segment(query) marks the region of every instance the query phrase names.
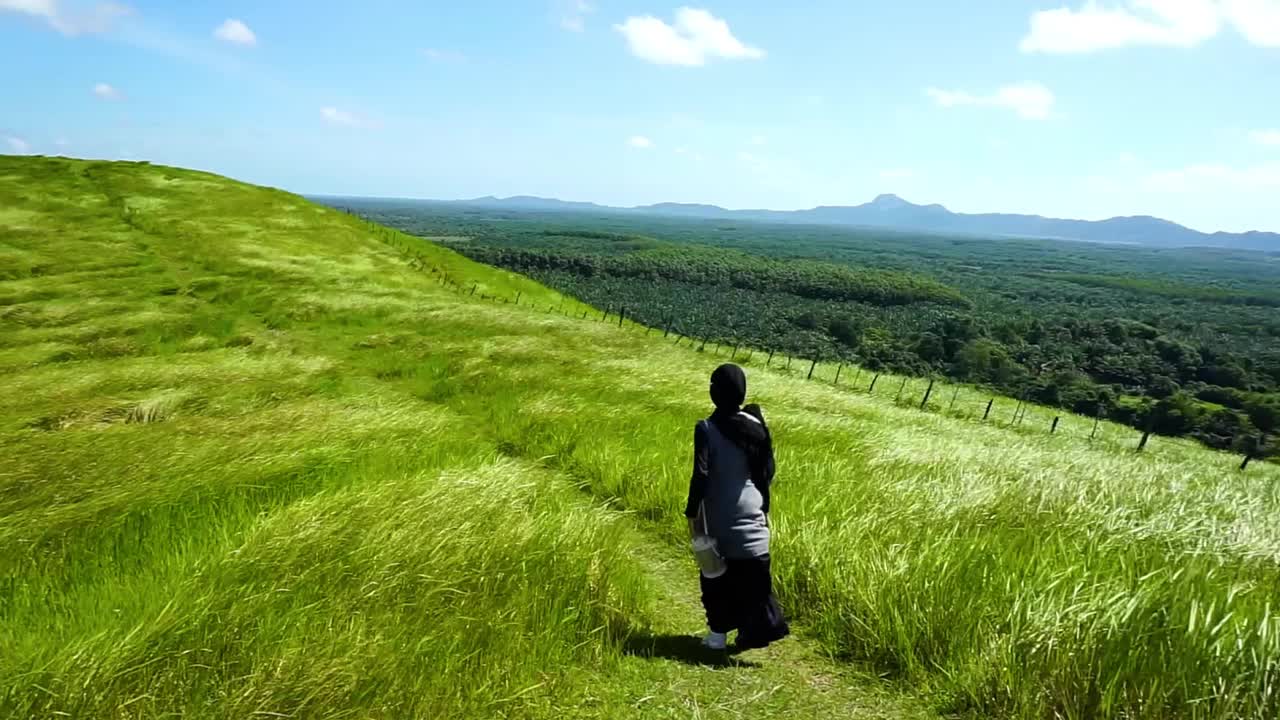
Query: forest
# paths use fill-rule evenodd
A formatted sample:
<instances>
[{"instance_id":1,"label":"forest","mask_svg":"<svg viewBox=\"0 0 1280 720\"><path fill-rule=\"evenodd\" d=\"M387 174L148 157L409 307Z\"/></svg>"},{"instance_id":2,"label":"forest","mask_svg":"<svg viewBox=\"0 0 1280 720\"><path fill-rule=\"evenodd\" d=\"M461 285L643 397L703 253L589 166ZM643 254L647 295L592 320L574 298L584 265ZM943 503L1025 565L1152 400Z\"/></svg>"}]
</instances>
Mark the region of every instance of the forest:
<instances>
[{"instance_id":1,"label":"forest","mask_svg":"<svg viewBox=\"0 0 1280 720\"><path fill-rule=\"evenodd\" d=\"M601 308L622 310L639 322L704 339L859 363L865 367L970 382L1012 396L1121 422L1164 435L1193 437L1212 447L1263 456L1274 454L1280 413L1280 253L1210 249L1154 249L1061 241L926 235L880 230L593 213L510 211L422 201L323 198L329 204L448 246L478 261L520 272Z\"/></svg>"}]
</instances>

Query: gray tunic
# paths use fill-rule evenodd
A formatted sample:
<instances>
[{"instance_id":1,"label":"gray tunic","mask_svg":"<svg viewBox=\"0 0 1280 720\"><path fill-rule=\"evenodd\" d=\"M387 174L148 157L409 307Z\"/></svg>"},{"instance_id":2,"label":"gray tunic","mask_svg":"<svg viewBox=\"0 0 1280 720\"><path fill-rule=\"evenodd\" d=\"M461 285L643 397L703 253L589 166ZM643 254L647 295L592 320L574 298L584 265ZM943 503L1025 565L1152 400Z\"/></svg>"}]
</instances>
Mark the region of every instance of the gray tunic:
<instances>
[{"instance_id":1,"label":"gray tunic","mask_svg":"<svg viewBox=\"0 0 1280 720\"><path fill-rule=\"evenodd\" d=\"M701 508L705 513L708 533L717 540L720 552L725 558L744 559L759 557L769 553L770 532L765 519L764 497L753 482L746 453L720 432L712 422L703 419L695 428L695 464L686 511L686 516L695 517ZM702 519L698 518L698 526L701 530Z\"/></svg>"}]
</instances>

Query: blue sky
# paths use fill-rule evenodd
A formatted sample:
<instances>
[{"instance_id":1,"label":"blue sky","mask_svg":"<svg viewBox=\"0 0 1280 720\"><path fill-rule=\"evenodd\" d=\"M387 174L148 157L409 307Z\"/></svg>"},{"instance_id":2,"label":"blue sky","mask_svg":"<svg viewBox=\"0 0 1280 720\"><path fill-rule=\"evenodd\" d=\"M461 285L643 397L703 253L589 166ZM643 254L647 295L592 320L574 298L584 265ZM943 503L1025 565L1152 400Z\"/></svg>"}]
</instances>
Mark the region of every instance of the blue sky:
<instances>
[{"instance_id":1,"label":"blue sky","mask_svg":"<svg viewBox=\"0 0 1280 720\"><path fill-rule=\"evenodd\" d=\"M0 152L142 159L208 170L300 192L442 198L529 194L620 204L678 201L783 209L864 202L884 191L962 211L1026 212L1091 219L1124 214L1157 214L1207 231L1280 228L1280 0L943 0L864 3L845 0L766 1L556 0L437 2L161 2L150 0L0 0Z\"/></svg>"}]
</instances>

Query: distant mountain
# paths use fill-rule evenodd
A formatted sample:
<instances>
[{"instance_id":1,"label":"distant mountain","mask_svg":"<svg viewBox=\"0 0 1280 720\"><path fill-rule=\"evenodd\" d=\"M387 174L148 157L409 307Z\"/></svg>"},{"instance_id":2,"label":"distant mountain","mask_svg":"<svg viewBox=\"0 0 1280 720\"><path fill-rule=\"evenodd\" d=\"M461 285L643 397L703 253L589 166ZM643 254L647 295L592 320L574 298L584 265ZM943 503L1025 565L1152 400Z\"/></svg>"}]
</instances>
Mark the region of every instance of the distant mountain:
<instances>
[{"instance_id":1,"label":"distant mountain","mask_svg":"<svg viewBox=\"0 0 1280 720\"><path fill-rule=\"evenodd\" d=\"M584 211L792 223L842 225L952 234L1062 239L1106 243L1121 243L1160 247L1212 247L1280 251L1280 234L1265 232L1227 233L1202 233L1170 221L1148 216L1118 217L1097 221L1048 218L1036 215L953 213L940 204L918 205L892 194L883 194L868 203L852 206L822 206L798 211L752 210L731 210L707 204L665 203L627 208L526 196L504 198L486 197L456 202L460 204L521 210L580 212Z\"/></svg>"},{"instance_id":2,"label":"distant mountain","mask_svg":"<svg viewBox=\"0 0 1280 720\"><path fill-rule=\"evenodd\" d=\"M513 209L563 211L608 210L612 208L588 202L574 202L530 196L516 196L505 198L487 196L470 200L459 201L469 205L489 206Z\"/></svg>"}]
</instances>

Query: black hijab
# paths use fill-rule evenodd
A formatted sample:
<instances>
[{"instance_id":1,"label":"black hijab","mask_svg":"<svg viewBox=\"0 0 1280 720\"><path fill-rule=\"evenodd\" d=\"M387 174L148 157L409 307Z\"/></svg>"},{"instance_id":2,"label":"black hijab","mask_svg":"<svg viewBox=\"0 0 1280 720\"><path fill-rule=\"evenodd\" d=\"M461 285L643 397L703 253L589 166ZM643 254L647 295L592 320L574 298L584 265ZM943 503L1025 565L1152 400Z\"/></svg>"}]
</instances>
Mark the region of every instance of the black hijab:
<instances>
[{"instance_id":1,"label":"black hijab","mask_svg":"<svg viewBox=\"0 0 1280 720\"><path fill-rule=\"evenodd\" d=\"M765 492L774 474L774 465L771 437L759 406L755 404L741 407L746 395L746 376L742 368L733 364L724 364L717 368L711 376L710 394L716 409L711 418L717 429L738 447L746 453L750 466L753 482Z\"/></svg>"}]
</instances>

